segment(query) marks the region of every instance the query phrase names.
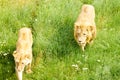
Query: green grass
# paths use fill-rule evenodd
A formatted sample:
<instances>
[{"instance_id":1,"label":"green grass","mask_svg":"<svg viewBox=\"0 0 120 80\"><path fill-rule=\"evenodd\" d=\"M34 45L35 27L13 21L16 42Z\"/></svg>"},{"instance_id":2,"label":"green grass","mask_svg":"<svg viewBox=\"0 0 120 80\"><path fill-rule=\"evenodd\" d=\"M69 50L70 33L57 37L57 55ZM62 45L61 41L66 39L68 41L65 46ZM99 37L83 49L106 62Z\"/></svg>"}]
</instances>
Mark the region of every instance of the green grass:
<instances>
[{"instance_id":1,"label":"green grass","mask_svg":"<svg viewBox=\"0 0 120 80\"><path fill-rule=\"evenodd\" d=\"M0 0L0 80L16 80L15 70L14 69L15 65L14 64L14 60L12 54L15 49L15 45L17 40L18 34L18 30L23 27L26 26L32 28L33 36L34 40L33 49L33 60L32 67L33 73L31 74L27 74L24 72L23 76L23 80L120 80L120 26L119 28L120 22L120 0L28 0L27 4L18 3L17 4L18 0ZM97 33L97 37L92 45L87 46L85 50L85 52L82 52L80 48L74 39L73 33L73 29L74 23L76 20L80 12L81 6L85 3L86 3L94 5L96 12L96 17Z\"/></svg>"}]
</instances>

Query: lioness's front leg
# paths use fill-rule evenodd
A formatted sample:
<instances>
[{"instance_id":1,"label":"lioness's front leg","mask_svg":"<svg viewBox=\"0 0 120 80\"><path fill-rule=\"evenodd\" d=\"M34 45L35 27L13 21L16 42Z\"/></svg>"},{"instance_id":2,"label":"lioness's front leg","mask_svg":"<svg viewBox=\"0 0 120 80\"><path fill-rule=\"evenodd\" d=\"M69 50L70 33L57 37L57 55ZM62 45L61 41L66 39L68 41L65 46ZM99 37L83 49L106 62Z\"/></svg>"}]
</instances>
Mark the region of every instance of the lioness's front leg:
<instances>
[{"instance_id":1,"label":"lioness's front leg","mask_svg":"<svg viewBox=\"0 0 120 80\"><path fill-rule=\"evenodd\" d=\"M80 45L83 52L85 49L86 43L81 45Z\"/></svg>"},{"instance_id":2,"label":"lioness's front leg","mask_svg":"<svg viewBox=\"0 0 120 80\"><path fill-rule=\"evenodd\" d=\"M22 80L22 72L24 71L18 71L16 67L15 67L17 78L18 80Z\"/></svg>"},{"instance_id":3,"label":"lioness's front leg","mask_svg":"<svg viewBox=\"0 0 120 80\"><path fill-rule=\"evenodd\" d=\"M31 67L31 63L29 63L26 67L26 73L32 73Z\"/></svg>"},{"instance_id":4,"label":"lioness's front leg","mask_svg":"<svg viewBox=\"0 0 120 80\"><path fill-rule=\"evenodd\" d=\"M84 51L84 46L82 46L82 51Z\"/></svg>"}]
</instances>

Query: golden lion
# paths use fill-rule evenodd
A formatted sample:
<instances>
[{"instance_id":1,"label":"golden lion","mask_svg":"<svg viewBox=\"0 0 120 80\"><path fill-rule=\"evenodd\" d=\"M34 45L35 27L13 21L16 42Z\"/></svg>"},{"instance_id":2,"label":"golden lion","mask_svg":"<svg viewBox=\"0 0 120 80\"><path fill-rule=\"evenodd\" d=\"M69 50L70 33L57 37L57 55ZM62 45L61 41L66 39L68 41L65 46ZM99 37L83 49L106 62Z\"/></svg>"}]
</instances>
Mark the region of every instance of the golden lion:
<instances>
[{"instance_id":1,"label":"golden lion","mask_svg":"<svg viewBox=\"0 0 120 80\"><path fill-rule=\"evenodd\" d=\"M14 58L15 62L15 68L18 79L18 80L22 80L22 72L24 71L24 67L27 65L26 73L27 71L27 73L31 73L32 72L31 69L32 55L32 45L33 41L32 36L31 29L24 27L26 28L21 28L19 31L18 40L16 44L16 49L13 53Z\"/></svg>"},{"instance_id":2,"label":"golden lion","mask_svg":"<svg viewBox=\"0 0 120 80\"><path fill-rule=\"evenodd\" d=\"M95 37L96 39L96 25L94 20L95 18L95 11L93 6L92 5L88 5L86 4L82 6L82 9L80 14L77 20L74 25L74 35L75 39L77 42L81 47L84 52L84 47L85 47L87 43L91 43L92 42Z\"/></svg>"}]
</instances>

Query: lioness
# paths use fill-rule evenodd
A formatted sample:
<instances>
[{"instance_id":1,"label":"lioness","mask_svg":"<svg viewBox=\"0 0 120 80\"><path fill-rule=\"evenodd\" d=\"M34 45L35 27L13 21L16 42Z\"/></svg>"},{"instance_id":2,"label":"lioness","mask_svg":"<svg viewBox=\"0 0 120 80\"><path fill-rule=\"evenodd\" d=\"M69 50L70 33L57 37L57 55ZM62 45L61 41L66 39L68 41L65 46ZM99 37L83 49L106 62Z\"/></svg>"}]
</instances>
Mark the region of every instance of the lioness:
<instances>
[{"instance_id":1,"label":"lioness","mask_svg":"<svg viewBox=\"0 0 120 80\"><path fill-rule=\"evenodd\" d=\"M91 43L96 36L96 27L94 19L95 19L95 11L93 6L92 5L88 5L86 4L82 6L82 9L80 14L77 20L74 25L74 37L77 42L81 47L84 52L84 47L85 47L87 43Z\"/></svg>"},{"instance_id":2,"label":"lioness","mask_svg":"<svg viewBox=\"0 0 120 80\"><path fill-rule=\"evenodd\" d=\"M15 68L18 79L18 80L22 80L22 72L24 71L24 67L27 65L26 73L27 71L27 73L31 73L32 72L31 69L32 55L32 45L33 41L32 36L31 29L24 27L26 28L21 28L19 31L18 40L16 44L16 49L13 53L14 58L15 62Z\"/></svg>"}]
</instances>

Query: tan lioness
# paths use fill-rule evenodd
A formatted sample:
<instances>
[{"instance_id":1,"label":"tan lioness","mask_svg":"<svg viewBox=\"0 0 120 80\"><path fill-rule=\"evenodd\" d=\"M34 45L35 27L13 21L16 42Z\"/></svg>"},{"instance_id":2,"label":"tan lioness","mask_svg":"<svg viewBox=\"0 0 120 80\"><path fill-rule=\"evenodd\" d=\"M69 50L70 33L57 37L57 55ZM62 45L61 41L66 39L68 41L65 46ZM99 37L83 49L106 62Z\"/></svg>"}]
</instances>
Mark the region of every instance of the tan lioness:
<instances>
[{"instance_id":1,"label":"tan lioness","mask_svg":"<svg viewBox=\"0 0 120 80\"><path fill-rule=\"evenodd\" d=\"M22 72L23 72L26 65L27 65L26 73L27 71L27 73L31 73L32 72L31 69L32 55L32 47L33 41L32 36L31 29L24 27L26 28L21 28L19 31L18 40L16 44L16 49L13 53L14 58L15 62L15 68L18 79L18 80L22 80Z\"/></svg>"},{"instance_id":2,"label":"tan lioness","mask_svg":"<svg viewBox=\"0 0 120 80\"><path fill-rule=\"evenodd\" d=\"M88 42L88 44L92 42L93 42L93 40L96 36L96 26L94 18L95 20L95 11L93 6L91 5L84 4L82 7L81 13L80 14L77 20L74 25L74 35L75 39L77 42L81 47L84 52L84 47L85 47Z\"/></svg>"}]
</instances>

